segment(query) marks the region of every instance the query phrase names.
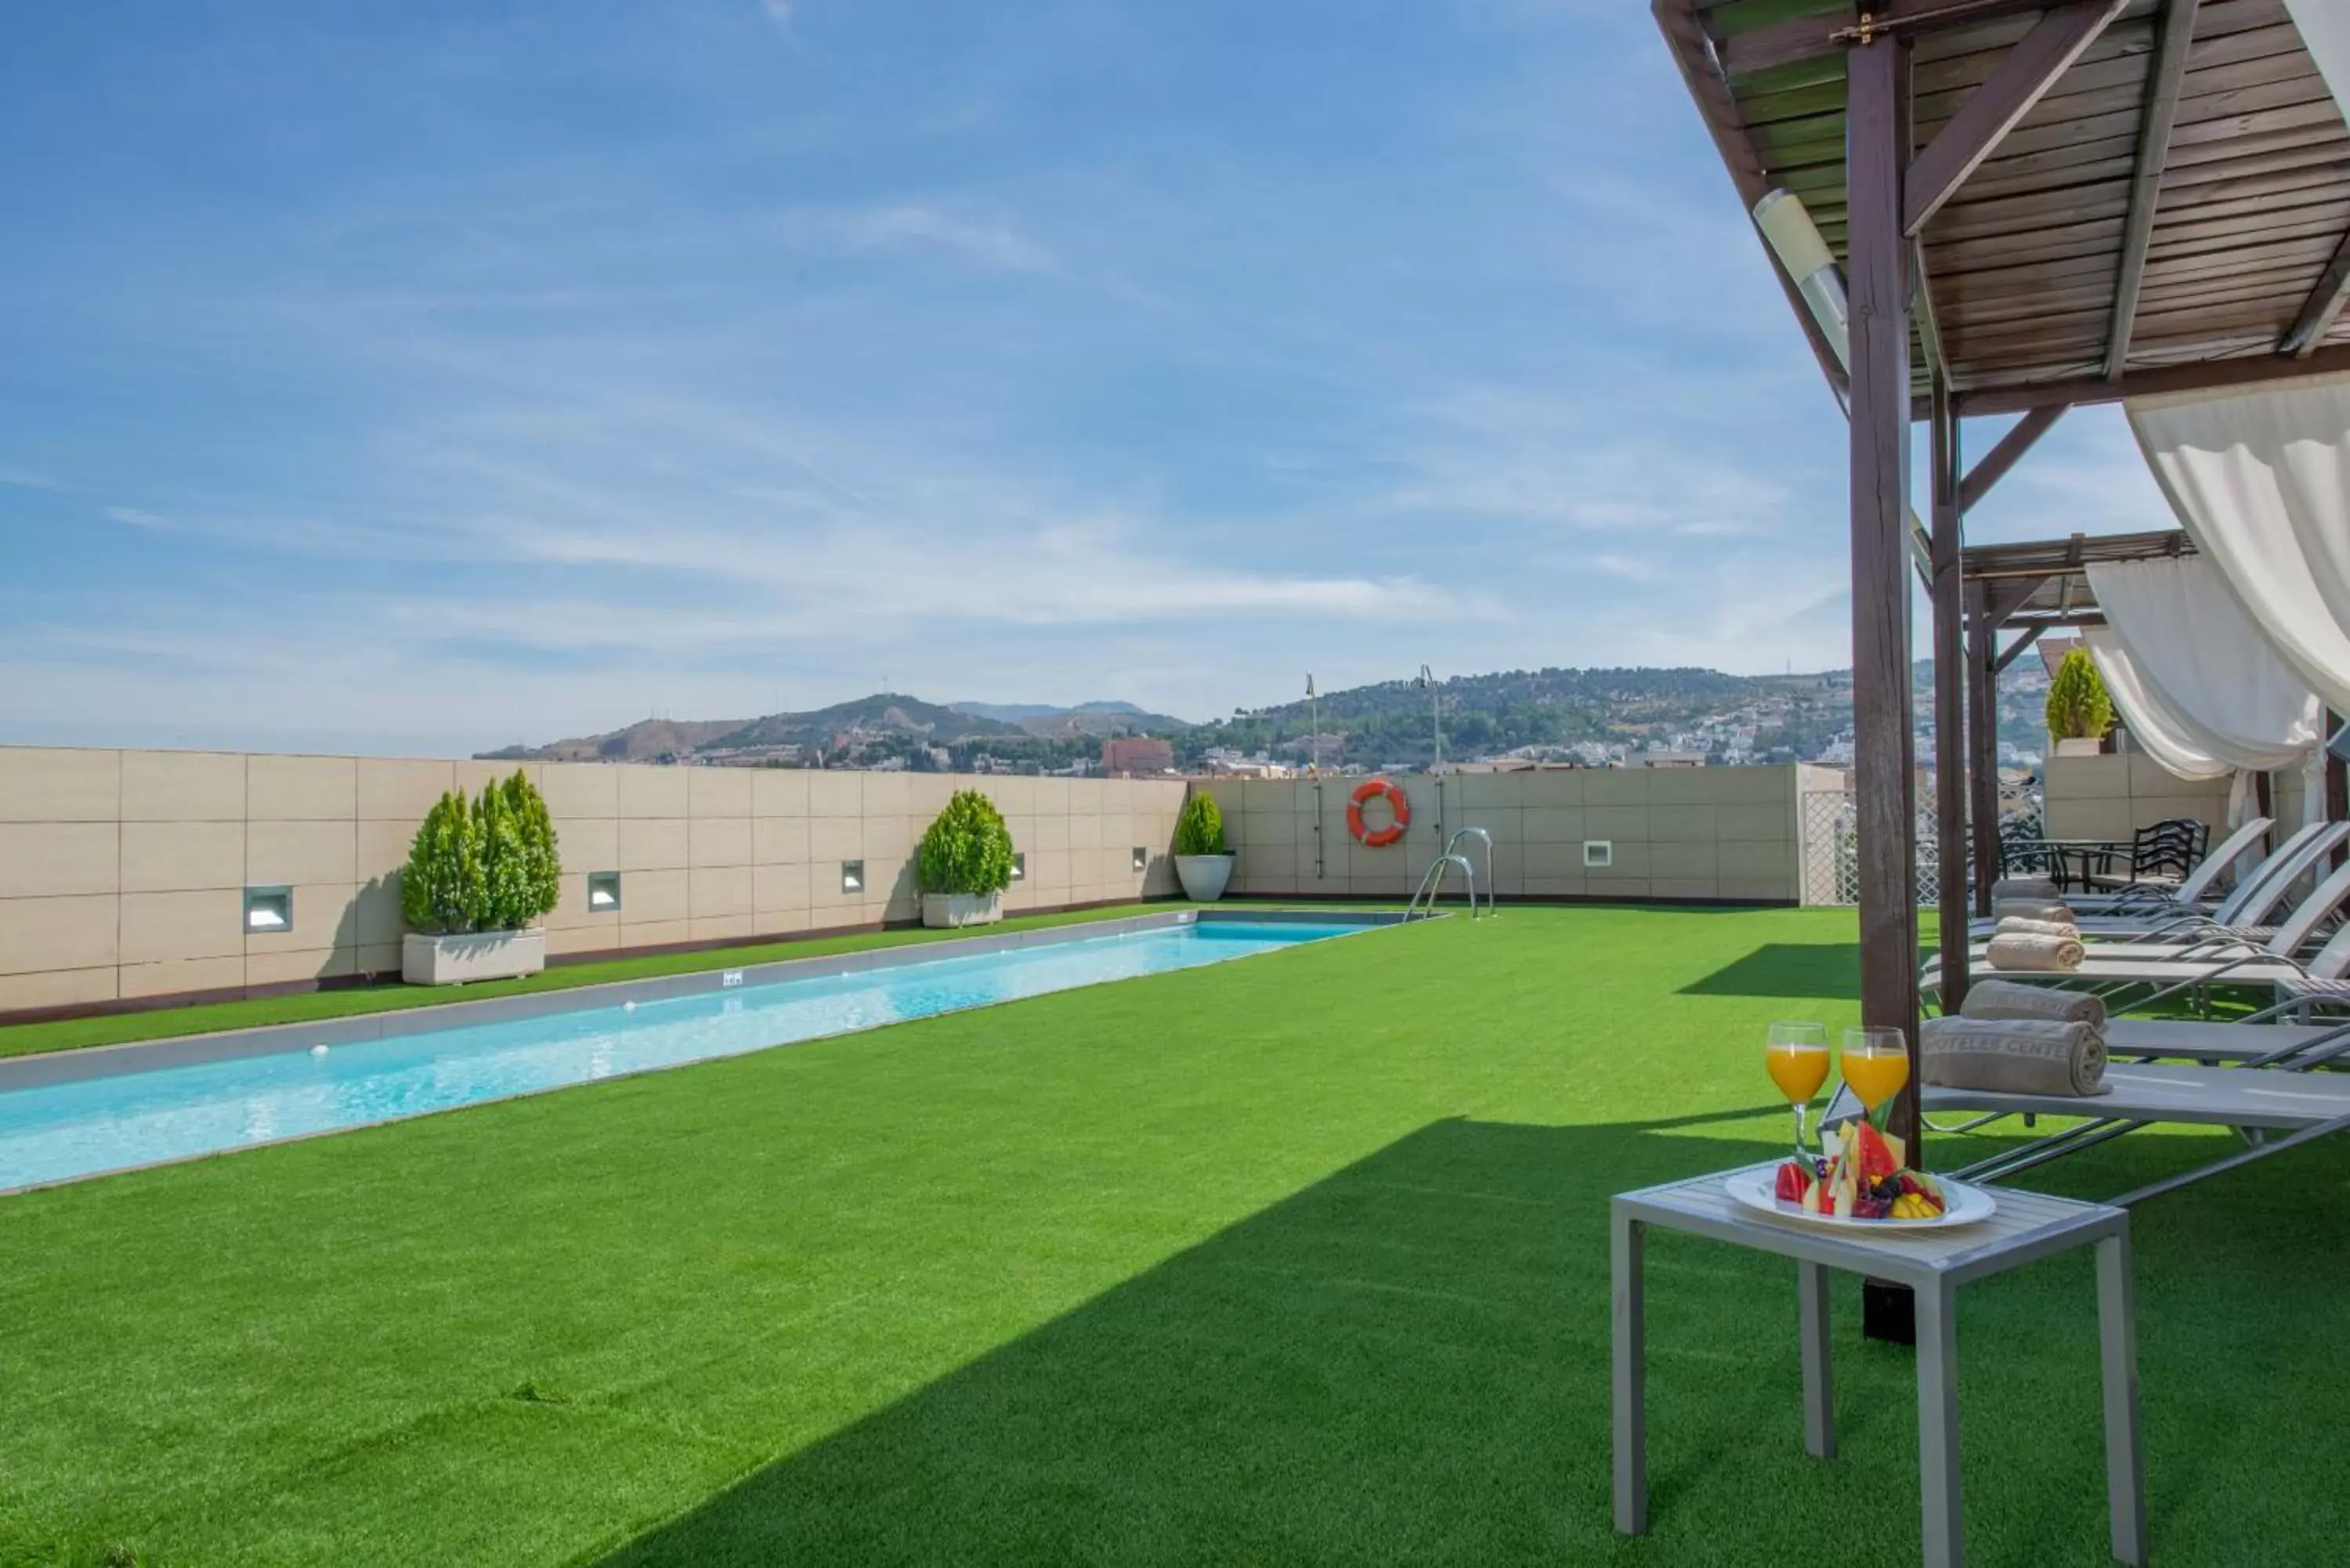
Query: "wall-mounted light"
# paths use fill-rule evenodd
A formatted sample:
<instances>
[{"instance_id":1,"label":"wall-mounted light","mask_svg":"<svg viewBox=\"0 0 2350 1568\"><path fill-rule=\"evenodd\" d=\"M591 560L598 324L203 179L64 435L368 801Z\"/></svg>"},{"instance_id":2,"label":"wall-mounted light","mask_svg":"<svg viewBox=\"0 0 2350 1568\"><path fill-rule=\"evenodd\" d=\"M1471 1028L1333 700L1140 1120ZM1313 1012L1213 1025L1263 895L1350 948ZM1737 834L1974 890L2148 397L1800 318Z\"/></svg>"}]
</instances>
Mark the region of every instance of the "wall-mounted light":
<instances>
[{"instance_id":1,"label":"wall-mounted light","mask_svg":"<svg viewBox=\"0 0 2350 1568\"><path fill-rule=\"evenodd\" d=\"M1025 881L1025 862L1024 852L1014 851L1012 860L1011 880L1014 882Z\"/></svg>"},{"instance_id":2,"label":"wall-mounted light","mask_svg":"<svg viewBox=\"0 0 2350 1568\"><path fill-rule=\"evenodd\" d=\"M292 889L286 887L246 888L244 897L244 929L250 934L271 934L289 931L293 925Z\"/></svg>"},{"instance_id":3,"label":"wall-mounted light","mask_svg":"<svg viewBox=\"0 0 2350 1568\"><path fill-rule=\"evenodd\" d=\"M1132 869L1136 872L1146 872L1149 865L1149 853L1146 846L1137 846L1132 848Z\"/></svg>"},{"instance_id":4,"label":"wall-mounted light","mask_svg":"<svg viewBox=\"0 0 2350 1568\"><path fill-rule=\"evenodd\" d=\"M1583 863L1586 868L1604 868L1612 867L1613 847L1612 841L1586 840L1583 842Z\"/></svg>"},{"instance_id":5,"label":"wall-mounted light","mask_svg":"<svg viewBox=\"0 0 2350 1568\"><path fill-rule=\"evenodd\" d=\"M1849 309L1844 279L1829 248L1799 196L1783 190L1773 190L1762 198L1752 210L1754 221L1812 315L1840 366L1849 369L1850 353Z\"/></svg>"},{"instance_id":6,"label":"wall-mounted light","mask_svg":"<svg viewBox=\"0 0 2350 1568\"><path fill-rule=\"evenodd\" d=\"M587 902L590 913L610 913L621 909L621 874L616 870L588 873L587 884Z\"/></svg>"},{"instance_id":7,"label":"wall-mounted light","mask_svg":"<svg viewBox=\"0 0 2350 1568\"><path fill-rule=\"evenodd\" d=\"M841 891L845 894L862 893L865 886L865 864L861 859L841 862Z\"/></svg>"}]
</instances>

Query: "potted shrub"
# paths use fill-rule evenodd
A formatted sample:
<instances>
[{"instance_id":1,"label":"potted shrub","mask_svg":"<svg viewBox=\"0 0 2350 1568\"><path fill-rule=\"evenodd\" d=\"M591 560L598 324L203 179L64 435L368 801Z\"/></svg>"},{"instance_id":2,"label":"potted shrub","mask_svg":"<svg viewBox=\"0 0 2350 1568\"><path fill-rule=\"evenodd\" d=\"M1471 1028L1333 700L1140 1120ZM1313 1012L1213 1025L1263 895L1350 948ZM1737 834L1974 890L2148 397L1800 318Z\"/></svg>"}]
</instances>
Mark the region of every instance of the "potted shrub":
<instances>
[{"instance_id":1,"label":"potted shrub","mask_svg":"<svg viewBox=\"0 0 2350 1568\"><path fill-rule=\"evenodd\" d=\"M1173 849L1177 872L1186 897L1200 903L1216 901L1227 888L1234 858L1227 844L1220 807L1211 794L1195 787L1188 796L1176 823Z\"/></svg>"},{"instance_id":2,"label":"potted shrub","mask_svg":"<svg viewBox=\"0 0 2350 1568\"><path fill-rule=\"evenodd\" d=\"M929 928L957 928L996 921L1002 918L1001 895L1011 880L1014 851L1008 828L993 801L976 790L958 791L927 829L917 850L917 873L922 895L922 921Z\"/></svg>"},{"instance_id":3,"label":"potted shrub","mask_svg":"<svg viewBox=\"0 0 2350 1568\"><path fill-rule=\"evenodd\" d=\"M559 902L561 872L556 834L543 798L520 770L504 781L490 783L473 802L460 790L445 793L428 814L415 838L401 880L402 911L411 931L403 939L402 974L409 983L441 985L536 973L546 966L546 938L537 922Z\"/></svg>"},{"instance_id":4,"label":"potted shrub","mask_svg":"<svg viewBox=\"0 0 2350 1568\"><path fill-rule=\"evenodd\" d=\"M2114 724L2114 708L2108 692L2087 652L2076 648L2067 652L2053 678L2045 705L2045 720L2057 756L2095 755L2103 749L2104 738Z\"/></svg>"}]
</instances>

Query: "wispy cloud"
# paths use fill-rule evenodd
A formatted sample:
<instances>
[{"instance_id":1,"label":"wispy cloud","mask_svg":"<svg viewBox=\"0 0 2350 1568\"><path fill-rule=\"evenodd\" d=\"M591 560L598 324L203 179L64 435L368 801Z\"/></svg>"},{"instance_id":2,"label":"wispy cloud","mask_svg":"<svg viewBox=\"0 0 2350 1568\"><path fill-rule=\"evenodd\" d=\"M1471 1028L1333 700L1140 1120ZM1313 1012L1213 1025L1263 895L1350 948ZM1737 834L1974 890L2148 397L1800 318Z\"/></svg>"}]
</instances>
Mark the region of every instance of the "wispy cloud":
<instances>
[{"instance_id":1,"label":"wispy cloud","mask_svg":"<svg viewBox=\"0 0 2350 1568\"><path fill-rule=\"evenodd\" d=\"M785 243L803 248L861 254L931 251L1008 272L1058 275L1066 271L1058 256L1001 213L922 202L896 202L875 204L789 210L777 217L775 231Z\"/></svg>"}]
</instances>

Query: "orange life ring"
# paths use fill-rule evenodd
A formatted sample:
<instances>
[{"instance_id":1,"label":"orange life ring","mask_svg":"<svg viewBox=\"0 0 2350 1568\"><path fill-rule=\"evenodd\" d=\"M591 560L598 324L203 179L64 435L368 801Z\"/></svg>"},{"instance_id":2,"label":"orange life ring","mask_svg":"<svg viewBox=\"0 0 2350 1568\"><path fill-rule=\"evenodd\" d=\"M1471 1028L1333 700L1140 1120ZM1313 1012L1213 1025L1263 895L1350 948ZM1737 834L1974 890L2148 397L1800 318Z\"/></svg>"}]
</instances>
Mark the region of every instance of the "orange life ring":
<instances>
[{"instance_id":1,"label":"orange life ring","mask_svg":"<svg viewBox=\"0 0 2350 1568\"><path fill-rule=\"evenodd\" d=\"M1396 843L1402 838L1410 818L1409 807L1404 792L1386 779L1375 777L1367 780L1354 791L1347 809L1347 829L1357 841L1369 847L1379 847ZM1368 828L1361 810L1366 802L1384 794L1392 814L1390 826L1375 830Z\"/></svg>"}]
</instances>

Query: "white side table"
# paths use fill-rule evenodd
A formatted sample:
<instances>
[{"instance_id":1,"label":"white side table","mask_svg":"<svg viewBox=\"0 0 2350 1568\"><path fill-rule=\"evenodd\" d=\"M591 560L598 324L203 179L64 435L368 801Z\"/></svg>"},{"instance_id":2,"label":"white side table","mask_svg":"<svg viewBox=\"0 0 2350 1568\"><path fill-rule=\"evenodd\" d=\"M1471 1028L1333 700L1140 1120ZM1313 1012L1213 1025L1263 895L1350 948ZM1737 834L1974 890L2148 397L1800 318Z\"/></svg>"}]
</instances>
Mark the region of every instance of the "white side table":
<instances>
[{"instance_id":1,"label":"white side table","mask_svg":"<svg viewBox=\"0 0 2350 1568\"><path fill-rule=\"evenodd\" d=\"M2121 1209L2005 1189L1996 1190L1997 1213L1978 1224L1918 1231L1869 1232L1819 1227L1757 1213L1729 1197L1722 1172L1616 1196L1611 1202L1615 1526L1621 1534L1646 1533L1647 1513L1643 1242L1648 1227L1676 1230L1785 1257L1796 1262L1806 1449L1821 1459L1835 1456L1827 1305L1827 1271L1837 1269L1906 1284L1915 1292L1924 1562L1931 1568L1958 1568L1963 1557L1956 1372L1956 1293L1959 1286L2078 1246L2095 1245L2109 1511L2113 1558L2143 1568L2146 1548L2128 1217Z\"/></svg>"}]
</instances>

